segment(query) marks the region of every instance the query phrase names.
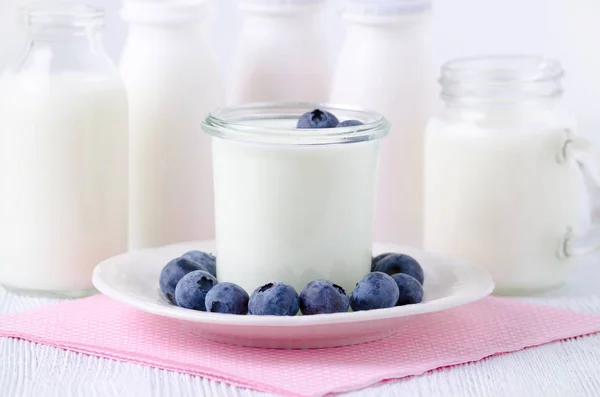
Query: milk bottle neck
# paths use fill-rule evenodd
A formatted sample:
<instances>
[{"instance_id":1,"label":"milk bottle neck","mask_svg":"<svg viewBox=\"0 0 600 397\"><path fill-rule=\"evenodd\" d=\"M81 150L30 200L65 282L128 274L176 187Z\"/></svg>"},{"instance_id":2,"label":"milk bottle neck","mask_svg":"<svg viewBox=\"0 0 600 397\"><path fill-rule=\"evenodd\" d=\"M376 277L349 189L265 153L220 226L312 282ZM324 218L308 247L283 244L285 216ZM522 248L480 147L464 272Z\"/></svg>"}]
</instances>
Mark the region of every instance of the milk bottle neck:
<instances>
[{"instance_id":1,"label":"milk bottle neck","mask_svg":"<svg viewBox=\"0 0 600 397\"><path fill-rule=\"evenodd\" d=\"M186 30L193 29L208 18L211 14L211 8L208 0L125 0L124 5L121 11L121 18L132 26L141 26L174 30Z\"/></svg>"},{"instance_id":2,"label":"milk bottle neck","mask_svg":"<svg viewBox=\"0 0 600 397\"><path fill-rule=\"evenodd\" d=\"M419 29L429 21L432 15L431 3L426 0L407 0L397 1L381 0L377 1L351 0L347 4L342 15L350 28L356 28L375 29L395 32L400 32L409 29Z\"/></svg>"},{"instance_id":3,"label":"milk bottle neck","mask_svg":"<svg viewBox=\"0 0 600 397\"><path fill-rule=\"evenodd\" d=\"M274 17L303 18L311 18L317 14L322 9L325 2L322 0L240 0L239 5L240 10L248 17Z\"/></svg>"},{"instance_id":4,"label":"milk bottle neck","mask_svg":"<svg viewBox=\"0 0 600 397\"><path fill-rule=\"evenodd\" d=\"M25 16L24 20L28 35L28 40L38 43L45 43L58 42L65 44L85 45L85 43L94 44L99 44L104 26L104 15L101 11L85 6L79 6L56 3L49 2L47 6L40 3L35 3L29 8L25 10Z\"/></svg>"}]
</instances>

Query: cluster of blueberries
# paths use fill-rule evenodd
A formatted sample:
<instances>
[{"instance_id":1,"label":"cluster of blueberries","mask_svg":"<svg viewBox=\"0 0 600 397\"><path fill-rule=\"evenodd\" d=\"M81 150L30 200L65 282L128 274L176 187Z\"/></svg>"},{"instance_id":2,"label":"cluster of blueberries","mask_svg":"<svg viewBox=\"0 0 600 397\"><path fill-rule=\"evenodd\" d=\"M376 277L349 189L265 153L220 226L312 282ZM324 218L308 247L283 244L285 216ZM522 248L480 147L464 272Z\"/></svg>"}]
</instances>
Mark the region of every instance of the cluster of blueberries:
<instances>
[{"instance_id":1,"label":"cluster of blueberries","mask_svg":"<svg viewBox=\"0 0 600 397\"><path fill-rule=\"evenodd\" d=\"M285 283L279 282L269 283L258 288L249 296L245 290L236 284L226 282L218 283L216 276L216 259L213 255L199 251L190 251L170 261L162 270L159 282L161 290L170 302L184 308L219 313L288 316L295 316L300 309L302 314L307 315L347 312L351 307L353 311L380 309L422 302L424 274L422 268L414 258L404 254L386 253L372 258L371 272L358 282L352 294L348 296L343 288L327 280L312 281L305 286L299 295L293 287Z\"/></svg>"},{"instance_id":2,"label":"cluster of blueberries","mask_svg":"<svg viewBox=\"0 0 600 397\"><path fill-rule=\"evenodd\" d=\"M362 121L354 120L347 120L340 122L336 116L327 111L319 109L315 109L302 115L297 122L297 128L302 129L340 128L363 125Z\"/></svg>"},{"instance_id":3,"label":"cluster of blueberries","mask_svg":"<svg viewBox=\"0 0 600 397\"><path fill-rule=\"evenodd\" d=\"M305 315L347 312L350 307L355 311L385 308L401 305L420 303L423 297L423 270L415 259L407 255L387 253L373 258L371 271L356 286L351 296L348 296L343 288L327 280L318 280L308 283L299 295L293 287L285 283L279 282L269 283L258 288L249 296L245 290L236 284L217 281L216 259L213 255L199 251L190 251L170 261L162 270L159 281L162 292L170 302L184 308L220 313L288 316L295 316L299 310ZM336 116L325 110L315 109L302 115L297 122L297 128L302 129L340 128L363 125L359 120L346 120L340 123Z\"/></svg>"}]
</instances>

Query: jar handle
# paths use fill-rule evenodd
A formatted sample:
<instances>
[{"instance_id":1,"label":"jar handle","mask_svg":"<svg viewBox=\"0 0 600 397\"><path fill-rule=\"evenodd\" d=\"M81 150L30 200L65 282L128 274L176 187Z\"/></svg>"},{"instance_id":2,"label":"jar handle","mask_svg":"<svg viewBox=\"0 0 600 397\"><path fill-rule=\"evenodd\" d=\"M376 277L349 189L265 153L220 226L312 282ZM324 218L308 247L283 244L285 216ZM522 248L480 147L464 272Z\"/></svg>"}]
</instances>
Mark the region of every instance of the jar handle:
<instances>
[{"instance_id":1,"label":"jar handle","mask_svg":"<svg viewBox=\"0 0 600 397\"><path fill-rule=\"evenodd\" d=\"M566 138L558 158L559 163L565 163L574 159L577 161L582 173L591 180L596 187L600 187L600 150L593 144L586 139L574 134L571 130L567 129L565 131ZM565 258L587 255L595 251L600 250L600 222L594 220L591 226L585 233L576 233L569 227L559 250L559 258Z\"/></svg>"}]
</instances>

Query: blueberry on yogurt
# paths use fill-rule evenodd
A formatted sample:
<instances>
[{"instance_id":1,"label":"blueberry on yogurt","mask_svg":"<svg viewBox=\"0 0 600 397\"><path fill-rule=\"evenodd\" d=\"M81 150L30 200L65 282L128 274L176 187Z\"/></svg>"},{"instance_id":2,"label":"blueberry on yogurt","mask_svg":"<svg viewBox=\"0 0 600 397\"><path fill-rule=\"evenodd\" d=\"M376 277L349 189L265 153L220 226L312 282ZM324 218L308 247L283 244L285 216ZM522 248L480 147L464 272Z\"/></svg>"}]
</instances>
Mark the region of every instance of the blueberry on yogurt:
<instances>
[{"instance_id":1,"label":"blueberry on yogurt","mask_svg":"<svg viewBox=\"0 0 600 397\"><path fill-rule=\"evenodd\" d=\"M172 303L176 304L175 293L176 287L179 281L185 276L191 272L199 270L206 270L203 266L188 258L183 257L179 257L168 262L161 272L159 279L160 288L165 297Z\"/></svg>"},{"instance_id":2,"label":"blueberry on yogurt","mask_svg":"<svg viewBox=\"0 0 600 397\"><path fill-rule=\"evenodd\" d=\"M216 285L206 294L205 301L206 311L211 312L244 315L248 313L248 307L249 297L246 291L238 285L233 283L224 282Z\"/></svg>"},{"instance_id":3,"label":"blueberry on yogurt","mask_svg":"<svg viewBox=\"0 0 600 397\"><path fill-rule=\"evenodd\" d=\"M345 127L349 127L356 126L364 125L365 124L361 122L362 121L350 119L352 120L346 120L339 123L337 127L341 128Z\"/></svg>"},{"instance_id":4,"label":"blueberry on yogurt","mask_svg":"<svg viewBox=\"0 0 600 397\"><path fill-rule=\"evenodd\" d=\"M202 270L196 270L183 277L177 284L175 291L175 299L179 307L195 310L206 311L206 307L205 302L206 296L213 287L218 284L217 280L209 272Z\"/></svg>"},{"instance_id":5,"label":"blueberry on yogurt","mask_svg":"<svg viewBox=\"0 0 600 397\"><path fill-rule=\"evenodd\" d=\"M212 255L201 251L194 250L186 252L182 256L183 258L187 258L201 265L208 272L215 277L217 277L216 268L216 258Z\"/></svg>"},{"instance_id":6,"label":"blueberry on yogurt","mask_svg":"<svg viewBox=\"0 0 600 397\"><path fill-rule=\"evenodd\" d=\"M284 283L276 282L274 283L269 283L258 288L251 294L248 306L250 314L255 315L295 316L298 312L299 308L299 296L293 287Z\"/></svg>"},{"instance_id":7,"label":"blueberry on yogurt","mask_svg":"<svg viewBox=\"0 0 600 397\"><path fill-rule=\"evenodd\" d=\"M334 128L338 126L339 122L336 116L329 112L324 110L319 109L315 109L302 115L299 119L297 123L297 128L302 129L313 129L330 128Z\"/></svg>"},{"instance_id":8,"label":"blueberry on yogurt","mask_svg":"<svg viewBox=\"0 0 600 397\"><path fill-rule=\"evenodd\" d=\"M381 272L373 272L367 274L357 285L350 299L350 304L353 311L357 311L378 309L394 307L398 301L399 297L399 290L397 284L391 276Z\"/></svg>"},{"instance_id":9,"label":"blueberry on yogurt","mask_svg":"<svg viewBox=\"0 0 600 397\"><path fill-rule=\"evenodd\" d=\"M348 296L343 288L326 280L316 280L309 283L304 287L300 294L300 309L303 315L309 315L334 313L343 312L347 312L349 308L350 300Z\"/></svg>"}]
</instances>

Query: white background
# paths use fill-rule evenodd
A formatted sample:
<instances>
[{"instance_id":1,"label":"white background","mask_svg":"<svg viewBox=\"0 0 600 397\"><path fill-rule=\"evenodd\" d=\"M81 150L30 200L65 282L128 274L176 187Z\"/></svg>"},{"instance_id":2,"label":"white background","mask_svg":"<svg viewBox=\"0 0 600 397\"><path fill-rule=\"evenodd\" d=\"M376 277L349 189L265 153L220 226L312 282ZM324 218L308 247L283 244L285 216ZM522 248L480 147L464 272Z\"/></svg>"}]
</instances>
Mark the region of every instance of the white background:
<instances>
[{"instance_id":1,"label":"white background","mask_svg":"<svg viewBox=\"0 0 600 397\"><path fill-rule=\"evenodd\" d=\"M567 70L565 85L567 102L579 117L583 132L600 142L600 25L600 0L434 0L435 15L434 24L435 58L438 67L447 59L462 56L497 53L536 53L559 58ZM242 19L236 8L236 0L212 0L217 11L211 27L211 40L227 77ZM126 25L118 19L122 0L87 0L94 6L104 8L107 14L106 47L112 57L117 61L126 35ZM323 18L324 30L331 45L332 62L335 58L344 33L343 24L337 12L343 6L344 0L329 0ZM0 65L7 45L19 41L13 23L13 10L17 2L26 0L0 0Z\"/></svg>"}]
</instances>

